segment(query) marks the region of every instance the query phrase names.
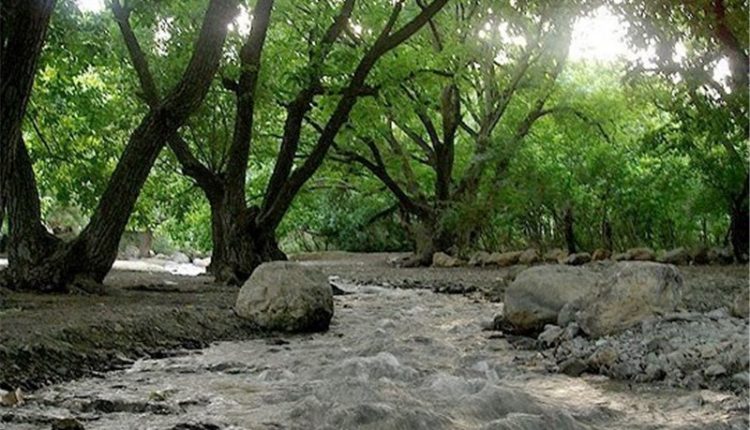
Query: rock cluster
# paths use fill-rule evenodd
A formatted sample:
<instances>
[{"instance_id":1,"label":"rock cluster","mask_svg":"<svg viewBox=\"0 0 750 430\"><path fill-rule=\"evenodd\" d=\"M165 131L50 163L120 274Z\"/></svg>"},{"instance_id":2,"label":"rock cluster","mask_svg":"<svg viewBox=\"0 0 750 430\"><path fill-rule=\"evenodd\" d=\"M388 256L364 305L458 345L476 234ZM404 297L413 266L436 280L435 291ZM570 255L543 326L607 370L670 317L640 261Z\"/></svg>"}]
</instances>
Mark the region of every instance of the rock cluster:
<instances>
[{"instance_id":1,"label":"rock cluster","mask_svg":"<svg viewBox=\"0 0 750 430\"><path fill-rule=\"evenodd\" d=\"M747 389L750 382L748 371L750 352L748 348L748 319L732 318L724 307L708 313L673 313L657 318L650 318L643 321L639 325L615 335L595 339L584 336L575 322L564 328L554 325L548 325L538 338L538 344L544 348L552 348L553 369L574 376L586 372L602 374L618 379L641 382L664 381L669 385L692 388L715 388L740 392Z\"/></svg>"},{"instance_id":2,"label":"rock cluster","mask_svg":"<svg viewBox=\"0 0 750 430\"><path fill-rule=\"evenodd\" d=\"M710 248L701 247L691 250L681 247L670 250L655 251L644 246L613 254L610 250L598 248L591 253L586 252L570 253L561 249L553 249L541 254L537 249L531 248L524 251L492 252L480 251L473 253L467 262L444 253L436 253L433 257L433 267L455 267L467 264L471 266L491 266L506 267L518 264L529 265L542 262L572 265L581 265L594 261L652 261L666 264L681 265L694 264L698 265L711 264L732 264L734 259L731 249L718 247Z\"/></svg>"}]
</instances>

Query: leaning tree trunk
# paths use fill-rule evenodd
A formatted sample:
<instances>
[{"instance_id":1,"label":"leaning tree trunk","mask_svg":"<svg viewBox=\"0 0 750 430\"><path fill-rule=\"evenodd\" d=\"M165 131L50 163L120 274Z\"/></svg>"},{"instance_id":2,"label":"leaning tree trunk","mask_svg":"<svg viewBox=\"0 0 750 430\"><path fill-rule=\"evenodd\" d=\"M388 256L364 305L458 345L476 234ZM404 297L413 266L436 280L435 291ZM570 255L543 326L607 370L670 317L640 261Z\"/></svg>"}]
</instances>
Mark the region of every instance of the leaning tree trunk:
<instances>
[{"instance_id":1,"label":"leaning tree trunk","mask_svg":"<svg viewBox=\"0 0 750 430\"><path fill-rule=\"evenodd\" d=\"M747 262L750 244L749 238L750 234L749 230L750 216L748 204L748 178L746 178L741 193L737 195L732 203L730 218L730 237L735 259L739 262Z\"/></svg>"},{"instance_id":2,"label":"leaning tree trunk","mask_svg":"<svg viewBox=\"0 0 750 430\"><path fill-rule=\"evenodd\" d=\"M19 138L11 161L6 155L8 145L2 145L3 180L9 179L5 185L11 232L11 249L16 248L9 256L10 287L63 291L78 280L85 282L101 282L111 267L116 257L118 244L141 189L158 154L166 142L199 106L208 91L220 61L228 23L236 12L236 4L230 0L212 0L209 5L194 52L181 80L159 106L152 108L132 134L90 222L78 238L64 245L50 238L39 222L39 201L30 161ZM7 101L6 80L3 76L3 102ZM3 138L5 138L6 116L3 112ZM7 59L4 46L3 61ZM14 166L7 170L12 161Z\"/></svg>"}]
</instances>

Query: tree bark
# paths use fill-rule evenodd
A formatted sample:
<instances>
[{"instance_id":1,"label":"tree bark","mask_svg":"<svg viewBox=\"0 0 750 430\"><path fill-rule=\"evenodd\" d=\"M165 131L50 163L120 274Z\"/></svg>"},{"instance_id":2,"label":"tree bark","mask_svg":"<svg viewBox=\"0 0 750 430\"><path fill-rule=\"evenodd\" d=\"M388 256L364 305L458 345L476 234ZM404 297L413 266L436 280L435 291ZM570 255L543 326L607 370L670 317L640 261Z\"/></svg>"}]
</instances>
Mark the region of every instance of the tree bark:
<instances>
[{"instance_id":1,"label":"tree bark","mask_svg":"<svg viewBox=\"0 0 750 430\"><path fill-rule=\"evenodd\" d=\"M255 223L255 219L258 211L258 207L250 207L238 215L235 211L229 210L224 206L215 208L211 218L216 224L216 230L214 234L214 248L211 265L211 272L214 276L216 281L232 285L240 285L250 276L257 266L267 261L286 260L286 256L278 247L274 230L264 228Z\"/></svg>"},{"instance_id":2,"label":"tree bark","mask_svg":"<svg viewBox=\"0 0 750 430\"><path fill-rule=\"evenodd\" d=\"M750 243L749 239L750 235L749 229L750 219L750 215L748 205L748 184L750 178L746 177L742 190L735 198L732 203L730 221L730 237L734 255L737 262L747 262Z\"/></svg>"},{"instance_id":3,"label":"tree bark","mask_svg":"<svg viewBox=\"0 0 750 430\"><path fill-rule=\"evenodd\" d=\"M115 260L120 239L141 189L160 150L201 103L218 68L227 31L227 25L236 12L236 3L231 0L212 0L209 5L193 55L180 82L160 104L152 108L131 136L123 154L89 223L79 237L70 243L62 244L50 237L40 224L39 201L30 161L19 138L16 147L14 160L2 159L2 167L12 166L11 174L3 173L4 186L8 187L7 202L11 219L11 247L18 249L12 252L8 271L10 287L62 291L79 278L101 282ZM6 83L3 79L3 101L5 107ZM30 73L33 80L33 68L27 68L26 73ZM11 179L5 183L6 176Z\"/></svg>"},{"instance_id":4,"label":"tree bark","mask_svg":"<svg viewBox=\"0 0 750 430\"><path fill-rule=\"evenodd\" d=\"M572 207L569 205L565 207L563 217L563 223L564 235L567 249L570 254L573 254L577 252L576 240L575 236L574 225L574 218L573 211Z\"/></svg>"}]
</instances>

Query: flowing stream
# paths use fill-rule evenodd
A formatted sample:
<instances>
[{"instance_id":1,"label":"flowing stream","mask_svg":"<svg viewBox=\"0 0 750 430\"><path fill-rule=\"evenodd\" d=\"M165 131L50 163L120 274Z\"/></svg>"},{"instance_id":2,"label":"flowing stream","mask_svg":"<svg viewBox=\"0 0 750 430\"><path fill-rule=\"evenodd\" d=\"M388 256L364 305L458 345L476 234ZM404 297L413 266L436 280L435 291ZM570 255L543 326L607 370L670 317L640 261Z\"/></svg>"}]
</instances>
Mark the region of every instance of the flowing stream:
<instances>
[{"instance_id":1,"label":"flowing stream","mask_svg":"<svg viewBox=\"0 0 750 430\"><path fill-rule=\"evenodd\" d=\"M35 429L57 417L75 417L88 429L169 429L180 424L186 429L611 429L748 428L743 412L729 412L725 404L734 399L731 395L708 391L684 391L661 387L613 382L598 376L575 378L545 372L537 351L516 350L505 338L481 329L481 322L498 313L500 305L461 296L437 294L428 291L347 285L352 294L336 297L334 321L327 333L217 344L204 350L166 359L137 361L130 369L48 387L33 394L28 403L14 410L14 419L0 425L10 430Z\"/></svg>"}]
</instances>

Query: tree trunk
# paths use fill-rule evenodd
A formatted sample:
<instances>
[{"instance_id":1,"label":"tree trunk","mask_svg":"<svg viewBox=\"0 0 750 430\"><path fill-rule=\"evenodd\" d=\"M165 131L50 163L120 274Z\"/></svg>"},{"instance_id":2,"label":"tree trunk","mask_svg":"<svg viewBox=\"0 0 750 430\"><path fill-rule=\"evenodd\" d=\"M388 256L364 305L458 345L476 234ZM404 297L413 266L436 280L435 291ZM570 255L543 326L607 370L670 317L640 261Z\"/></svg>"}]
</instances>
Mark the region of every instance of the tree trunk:
<instances>
[{"instance_id":1,"label":"tree trunk","mask_svg":"<svg viewBox=\"0 0 750 430\"><path fill-rule=\"evenodd\" d=\"M735 258L738 262L747 262L749 250L749 238L750 234L749 229L750 217L748 205L748 182L750 179L746 178L741 193L737 195L732 203L730 218L730 234L733 251Z\"/></svg>"},{"instance_id":2,"label":"tree trunk","mask_svg":"<svg viewBox=\"0 0 750 430\"><path fill-rule=\"evenodd\" d=\"M241 285L259 265L265 262L279 260L287 260L286 255L279 249L273 229L264 228L256 223L257 207L252 207L242 212L238 218L235 211L226 210L226 205L213 205L212 210L212 221L213 251L210 271L214 276L216 281L234 285Z\"/></svg>"},{"instance_id":3,"label":"tree trunk","mask_svg":"<svg viewBox=\"0 0 750 430\"><path fill-rule=\"evenodd\" d=\"M159 106L152 108L131 136L127 146L88 225L76 240L64 244L46 232L40 221L39 198L31 164L20 136L20 117L18 127L12 128L3 109L3 139L11 135L16 136L15 145L2 145L2 178L6 192L11 241L8 272L6 278L12 288L25 288L46 291L63 291L79 278L101 283L116 258L119 241L143 185L158 154L165 143L200 105L218 68L227 31L227 24L236 12L236 5L231 0L212 0L207 10L199 38L189 64L180 82ZM3 74L2 87L3 108L10 102L25 104L28 99L18 101L16 85ZM24 67L21 71L27 79L33 80L34 67ZM3 45L3 66L12 57ZM20 61L26 62L27 52L19 52ZM34 45L41 50L41 40ZM18 109L6 109L12 113Z\"/></svg>"},{"instance_id":4,"label":"tree trunk","mask_svg":"<svg viewBox=\"0 0 750 430\"><path fill-rule=\"evenodd\" d=\"M572 207L569 204L564 210L563 221L564 235L567 249L570 254L573 254L577 252L576 241L574 229L574 219Z\"/></svg>"},{"instance_id":5,"label":"tree trunk","mask_svg":"<svg viewBox=\"0 0 750 430\"><path fill-rule=\"evenodd\" d=\"M439 252L443 252L449 254L455 254L460 239L455 232L440 228L439 217L432 216L430 217L420 217L411 222L407 221L405 227L413 243L414 253L401 260L398 264L403 267L409 267L428 266L432 264L433 255Z\"/></svg>"}]
</instances>

